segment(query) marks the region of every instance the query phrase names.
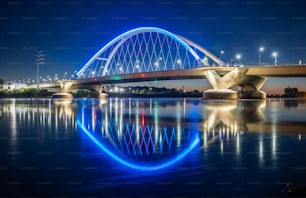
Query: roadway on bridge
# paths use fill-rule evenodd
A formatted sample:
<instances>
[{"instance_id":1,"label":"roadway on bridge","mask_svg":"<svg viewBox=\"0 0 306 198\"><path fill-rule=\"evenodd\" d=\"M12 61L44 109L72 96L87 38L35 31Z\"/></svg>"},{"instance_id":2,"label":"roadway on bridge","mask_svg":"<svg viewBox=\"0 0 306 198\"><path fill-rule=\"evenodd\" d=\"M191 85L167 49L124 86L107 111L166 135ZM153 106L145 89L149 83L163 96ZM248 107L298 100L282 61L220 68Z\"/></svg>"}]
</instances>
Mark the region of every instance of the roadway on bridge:
<instances>
[{"instance_id":1,"label":"roadway on bridge","mask_svg":"<svg viewBox=\"0 0 306 198\"><path fill-rule=\"evenodd\" d=\"M237 67L209 67L205 66L197 68L192 69L176 70L165 71L147 72L143 72L130 74L126 74L111 76L96 77L83 79L69 80L73 85L81 84L84 85L89 84L93 85L104 84L125 83L132 82L151 81L160 80L168 80L191 79L201 79L206 78L204 72L208 70L214 70L218 72L221 76L235 69L247 69L246 75L252 76L271 77L306 77L306 65L284 65L282 66L259 66ZM66 82L65 80L61 82Z\"/></svg>"}]
</instances>

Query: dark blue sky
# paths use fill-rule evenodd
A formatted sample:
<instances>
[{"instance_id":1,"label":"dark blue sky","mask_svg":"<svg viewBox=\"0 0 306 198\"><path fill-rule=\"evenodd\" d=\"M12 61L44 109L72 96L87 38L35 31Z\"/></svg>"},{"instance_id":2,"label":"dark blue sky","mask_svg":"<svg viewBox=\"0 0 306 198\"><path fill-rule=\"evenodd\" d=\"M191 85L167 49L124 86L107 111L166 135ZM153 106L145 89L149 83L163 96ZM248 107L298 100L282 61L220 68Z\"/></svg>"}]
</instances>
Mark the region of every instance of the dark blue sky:
<instances>
[{"instance_id":1,"label":"dark blue sky","mask_svg":"<svg viewBox=\"0 0 306 198\"><path fill-rule=\"evenodd\" d=\"M0 77L10 80L16 80L24 78L35 78L35 67L34 54L39 48L46 53L46 64L40 67L42 75L58 73L60 77L65 72L72 74L75 70L79 70L88 59L105 44L116 36L132 28L143 26L154 26L166 29L172 32L188 38L201 45L217 55L221 49L225 51L224 58L225 62L230 62L238 52L242 54L242 63L247 64L254 64L258 62L258 47L263 45L266 49L263 55L263 63L273 63L271 54L274 49L279 53L278 63L296 63L300 60L306 63L306 16L304 0L296 0L290 1L284 0L258 1L252 0L248 1L240 0L235 1L189 0L125 1L121 0L105 1L101 0L91 1L52 1L45 0L37 1L14 0L0 2L0 65L1 69Z\"/></svg>"}]
</instances>

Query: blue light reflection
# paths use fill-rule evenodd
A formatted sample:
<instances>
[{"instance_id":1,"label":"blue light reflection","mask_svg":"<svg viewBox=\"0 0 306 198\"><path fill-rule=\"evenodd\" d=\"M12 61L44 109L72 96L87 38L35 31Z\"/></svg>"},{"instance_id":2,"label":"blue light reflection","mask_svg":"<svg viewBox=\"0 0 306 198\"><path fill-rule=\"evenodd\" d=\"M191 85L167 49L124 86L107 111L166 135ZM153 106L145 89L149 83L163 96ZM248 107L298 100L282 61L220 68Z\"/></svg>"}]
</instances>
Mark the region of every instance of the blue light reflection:
<instances>
[{"instance_id":1,"label":"blue light reflection","mask_svg":"<svg viewBox=\"0 0 306 198\"><path fill-rule=\"evenodd\" d=\"M155 171L163 169L169 167L173 165L182 159L196 147L200 142L200 138L196 134L194 139L191 143L190 146L186 148L183 152L176 156L172 158L157 165L150 165L152 166L146 165L139 165L135 163L130 162L118 156L110 150L93 136L91 132L86 127L82 125L82 124L78 119L77 124L78 126L97 146L109 156L116 161L125 166L136 170L147 171Z\"/></svg>"}]
</instances>

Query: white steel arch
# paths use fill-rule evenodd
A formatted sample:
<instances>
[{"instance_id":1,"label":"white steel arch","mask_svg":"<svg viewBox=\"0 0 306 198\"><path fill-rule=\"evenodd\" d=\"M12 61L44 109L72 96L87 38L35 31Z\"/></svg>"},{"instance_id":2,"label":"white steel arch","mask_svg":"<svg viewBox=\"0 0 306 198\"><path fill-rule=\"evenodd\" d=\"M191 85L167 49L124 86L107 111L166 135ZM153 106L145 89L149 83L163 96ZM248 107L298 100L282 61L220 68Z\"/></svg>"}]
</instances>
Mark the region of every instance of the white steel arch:
<instances>
[{"instance_id":1,"label":"white steel arch","mask_svg":"<svg viewBox=\"0 0 306 198\"><path fill-rule=\"evenodd\" d=\"M104 46L89 60L77 74L81 78L88 78L92 77L116 75L132 73L171 70L184 69L188 69L205 65L209 65L210 60L217 65L223 63L222 61L202 47L187 39L176 35L166 30L154 27L141 27L126 32L118 36Z\"/></svg>"}]
</instances>

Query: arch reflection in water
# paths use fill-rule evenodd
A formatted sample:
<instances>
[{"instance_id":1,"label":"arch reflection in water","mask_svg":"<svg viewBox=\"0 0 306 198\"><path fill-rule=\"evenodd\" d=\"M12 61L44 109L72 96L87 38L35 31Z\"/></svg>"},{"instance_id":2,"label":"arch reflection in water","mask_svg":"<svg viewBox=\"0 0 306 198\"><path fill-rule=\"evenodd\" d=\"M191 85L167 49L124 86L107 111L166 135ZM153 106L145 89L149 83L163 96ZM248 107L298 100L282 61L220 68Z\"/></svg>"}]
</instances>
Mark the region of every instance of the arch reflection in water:
<instances>
[{"instance_id":1,"label":"arch reflection in water","mask_svg":"<svg viewBox=\"0 0 306 198\"><path fill-rule=\"evenodd\" d=\"M77 125L87 136L90 140L111 158L122 165L134 169L144 171L154 171L164 169L177 163L189 154L200 142L197 129L190 127L182 127L180 120L176 118L160 119L163 116L158 114L158 101L147 101L116 99L110 99L107 104L100 103L100 106L92 105L82 108L78 118ZM179 104L173 107L181 109Z\"/></svg>"}]
</instances>

